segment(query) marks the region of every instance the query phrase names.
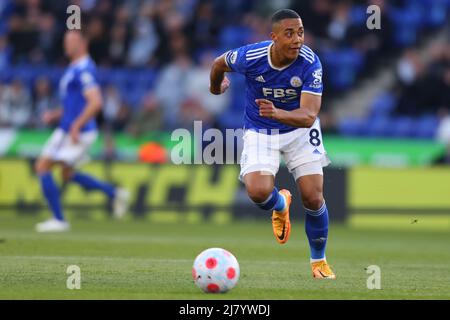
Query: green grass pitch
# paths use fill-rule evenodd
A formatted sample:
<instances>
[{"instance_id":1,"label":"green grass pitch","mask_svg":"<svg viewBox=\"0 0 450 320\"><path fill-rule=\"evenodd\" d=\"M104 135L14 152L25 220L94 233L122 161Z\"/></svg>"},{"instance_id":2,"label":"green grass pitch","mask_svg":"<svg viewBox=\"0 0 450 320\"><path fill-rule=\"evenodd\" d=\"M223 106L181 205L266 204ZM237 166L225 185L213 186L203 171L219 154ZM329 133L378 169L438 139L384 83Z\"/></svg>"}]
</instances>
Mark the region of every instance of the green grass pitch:
<instances>
[{"instance_id":1,"label":"green grass pitch","mask_svg":"<svg viewBox=\"0 0 450 320\"><path fill-rule=\"evenodd\" d=\"M450 299L450 233L448 228L420 229L420 222L412 224L406 218L404 228L358 228L351 226L332 225L330 229L327 257L337 275L336 281L312 280L309 264L308 246L302 223L295 223L288 243L284 245L277 244L272 233L270 219L255 222L249 221L220 225L216 224L191 224L153 223L149 221L125 221L72 219L72 231L65 234L37 234L33 229L38 217L18 217L12 214L1 214L0 219L0 299L254 299ZM240 263L241 277L237 286L230 292L218 295L204 294L194 284L191 277L191 270L194 258L199 252L210 247L223 247L234 253ZM81 269L81 290L70 290L66 288L67 277L66 270L69 265L78 265ZM365 284L369 276L364 269L370 265L378 265L381 269L381 290L369 290Z\"/></svg>"}]
</instances>

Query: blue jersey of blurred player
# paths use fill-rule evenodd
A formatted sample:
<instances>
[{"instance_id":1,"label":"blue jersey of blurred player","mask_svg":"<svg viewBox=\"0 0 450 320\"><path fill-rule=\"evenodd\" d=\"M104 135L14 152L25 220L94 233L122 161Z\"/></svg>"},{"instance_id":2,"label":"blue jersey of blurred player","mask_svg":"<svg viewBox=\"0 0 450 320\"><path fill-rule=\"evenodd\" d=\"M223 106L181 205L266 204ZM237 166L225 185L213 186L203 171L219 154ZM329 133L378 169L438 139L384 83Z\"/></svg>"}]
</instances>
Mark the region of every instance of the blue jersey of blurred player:
<instances>
[{"instance_id":1,"label":"blue jersey of blurred player","mask_svg":"<svg viewBox=\"0 0 450 320\"><path fill-rule=\"evenodd\" d=\"M44 121L49 123L60 118L60 125L53 133L44 147L35 167L44 196L53 215L51 219L36 225L37 232L50 232L67 231L70 226L64 217L60 199L60 191L53 178L51 171L54 165L61 165L64 183L73 182L78 184L86 190L99 190L103 192L112 200L114 217L121 217L127 211L128 194L126 190L119 188L78 171L77 168L88 159L87 152L98 136L95 118L102 107L102 94L96 78L96 67L94 62L88 54L88 41L80 30L67 31L64 38L64 50L71 63L60 80L59 91L62 108L55 111L44 114Z\"/></svg>"},{"instance_id":2,"label":"blue jersey of blurred player","mask_svg":"<svg viewBox=\"0 0 450 320\"><path fill-rule=\"evenodd\" d=\"M225 72L237 72L244 75L246 80L246 95L244 125L244 147L241 158L241 168L240 179L244 182L248 194L252 201L262 209L272 211L272 224L275 237L279 243L286 243L290 234L289 208L291 201L291 193L285 189L278 191L274 184L274 178L279 168L280 156L283 156L287 167L294 177L298 186L306 213L305 228L310 245L312 274L314 278L334 279L335 275L326 261L325 250L328 234L328 212L323 195L323 167L330 164L324 148L318 115L321 107L322 81L322 67L318 56L304 44L304 29L301 18L295 11L284 9L276 12L272 17L272 25L271 40L245 46L231 50L216 59L211 69L210 90L212 94L222 94L230 84Z\"/></svg>"}]
</instances>

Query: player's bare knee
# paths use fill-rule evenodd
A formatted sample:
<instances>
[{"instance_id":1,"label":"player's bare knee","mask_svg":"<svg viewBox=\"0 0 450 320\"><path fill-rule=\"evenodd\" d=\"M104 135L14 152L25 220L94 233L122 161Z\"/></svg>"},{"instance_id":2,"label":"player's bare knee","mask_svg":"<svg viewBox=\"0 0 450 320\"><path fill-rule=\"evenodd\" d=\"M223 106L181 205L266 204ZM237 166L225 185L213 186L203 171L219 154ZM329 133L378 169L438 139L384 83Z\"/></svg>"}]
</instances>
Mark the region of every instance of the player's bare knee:
<instances>
[{"instance_id":1,"label":"player's bare knee","mask_svg":"<svg viewBox=\"0 0 450 320\"><path fill-rule=\"evenodd\" d=\"M323 196L320 194L313 194L315 195L308 196L303 198L303 204L305 208L312 210L318 210L322 207L324 200Z\"/></svg>"},{"instance_id":2,"label":"player's bare knee","mask_svg":"<svg viewBox=\"0 0 450 320\"><path fill-rule=\"evenodd\" d=\"M264 185L252 184L254 185L247 186L247 191L248 195L253 202L257 203L261 203L267 200L273 189L273 187Z\"/></svg>"},{"instance_id":3,"label":"player's bare knee","mask_svg":"<svg viewBox=\"0 0 450 320\"><path fill-rule=\"evenodd\" d=\"M38 159L35 164L34 166L35 172L37 175L41 175L51 170L51 162L50 162L45 159Z\"/></svg>"}]
</instances>

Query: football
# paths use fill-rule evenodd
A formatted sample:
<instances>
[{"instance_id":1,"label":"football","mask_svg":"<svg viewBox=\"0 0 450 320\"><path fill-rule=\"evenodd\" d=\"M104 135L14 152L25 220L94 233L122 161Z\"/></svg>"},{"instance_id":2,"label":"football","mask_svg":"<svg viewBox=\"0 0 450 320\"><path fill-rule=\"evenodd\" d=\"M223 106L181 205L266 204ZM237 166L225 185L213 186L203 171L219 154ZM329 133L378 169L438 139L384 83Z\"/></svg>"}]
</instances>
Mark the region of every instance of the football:
<instances>
[{"instance_id":1,"label":"football","mask_svg":"<svg viewBox=\"0 0 450 320\"><path fill-rule=\"evenodd\" d=\"M203 251L197 256L193 264L192 275L196 285L202 290L207 293L224 293L232 289L237 284L240 273L240 268L237 260L233 254L226 250L221 248L211 248Z\"/></svg>"}]
</instances>

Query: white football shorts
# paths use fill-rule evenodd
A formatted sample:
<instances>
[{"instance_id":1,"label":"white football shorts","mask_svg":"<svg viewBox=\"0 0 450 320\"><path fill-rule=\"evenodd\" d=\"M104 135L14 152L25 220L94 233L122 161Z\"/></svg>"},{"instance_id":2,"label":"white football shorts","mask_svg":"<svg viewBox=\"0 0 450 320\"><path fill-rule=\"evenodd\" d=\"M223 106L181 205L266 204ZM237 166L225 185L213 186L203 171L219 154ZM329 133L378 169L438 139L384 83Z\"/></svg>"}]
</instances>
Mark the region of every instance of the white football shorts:
<instances>
[{"instance_id":1,"label":"white football shorts","mask_svg":"<svg viewBox=\"0 0 450 320\"><path fill-rule=\"evenodd\" d=\"M239 178L242 182L244 176L249 173L259 171L270 172L274 177L278 171L281 158L282 157L287 167L296 180L302 176L315 174L319 174L323 175L323 167L329 165L330 161L324 147L320 126L320 122L317 118L311 128L300 128L287 133L277 134L267 134L251 130L246 130L243 137L244 145L241 157L241 170Z\"/></svg>"},{"instance_id":2,"label":"white football shorts","mask_svg":"<svg viewBox=\"0 0 450 320\"><path fill-rule=\"evenodd\" d=\"M89 160L88 152L90 147L95 141L99 133L95 130L80 133L79 142L75 144L72 140L69 133L58 127L52 134L45 144L41 153L41 157L49 158L53 160L62 162L70 166L77 167Z\"/></svg>"}]
</instances>

